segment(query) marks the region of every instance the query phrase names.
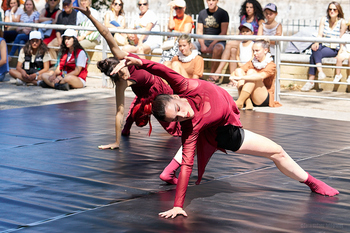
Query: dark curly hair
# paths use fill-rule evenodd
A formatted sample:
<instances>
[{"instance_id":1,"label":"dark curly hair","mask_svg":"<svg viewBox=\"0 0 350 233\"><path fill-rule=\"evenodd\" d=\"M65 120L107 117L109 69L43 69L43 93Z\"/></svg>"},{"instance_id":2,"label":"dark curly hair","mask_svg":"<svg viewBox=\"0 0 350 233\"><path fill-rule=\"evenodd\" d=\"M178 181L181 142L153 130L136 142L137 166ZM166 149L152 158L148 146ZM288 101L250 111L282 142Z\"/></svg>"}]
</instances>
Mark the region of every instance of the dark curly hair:
<instances>
[{"instance_id":1,"label":"dark curly hair","mask_svg":"<svg viewBox=\"0 0 350 233\"><path fill-rule=\"evenodd\" d=\"M48 50L48 48L46 44L41 40L40 40L41 42L38 48L37 53L39 55L44 55ZM25 55L29 55L29 56L33 55L32 52L30 41L29 39L24 46L23 49Z\"/></svg>"},{"instance_id":2,"label":"dark curly hair","mask_svg":"<svg viewBox=\"0 0 350 233\"><path fill-rule=\"evenodd\" d=\"M241 6L240 12L239 15L241 18L244 14L246 17L248 16L246 10L246 4L249 3L253 4L254 12L254 16L257 17L258 21L262 19L265 19L262 8L259 2L255 0L245 0Z\"/></svg>"},{"instance_id":3,"label":"dark curly hair","mask_svg":"<svg viewBox=\"0 0 350 233\"><path fill-rule=\"evenodd\" d=\"M167 94L159 94L161 95L157 95L155 99L153 101L152 108L152 112L155 118L160 121L165 121L165 108L168 103L173 99L173 97Z\"/></svg>"},{"instance_id":4,"label":"dark curly hair","mask_svg":"<svg viewBox=\"0 0 350 233\"><path fill-rule=\"evenodd\" d=\"M120 78L118 73L111 75L110 74L113 70L120 62L120 61L118 58L114 57L111 57L107 58L98 62L97 65L98 69L106 75L110 77L115 86L120 79Z\"/></svg>"}]
</instances>

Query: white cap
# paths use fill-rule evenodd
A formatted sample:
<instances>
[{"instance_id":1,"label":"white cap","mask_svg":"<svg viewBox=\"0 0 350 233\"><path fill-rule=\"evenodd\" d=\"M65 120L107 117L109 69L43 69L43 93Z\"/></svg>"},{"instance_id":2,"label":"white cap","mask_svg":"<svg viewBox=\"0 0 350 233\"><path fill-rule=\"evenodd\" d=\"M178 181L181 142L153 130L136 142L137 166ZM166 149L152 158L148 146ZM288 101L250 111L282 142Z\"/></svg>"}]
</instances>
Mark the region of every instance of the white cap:
<instances>
[{"instance_id":1,"label":"white cap","mask_svg":"<svg viewBox=\"0 0 350 233\"><path fill-rule=\"evenodd\" d=\"M29 40L36 39L40 39L41 41L42 37L41 32L39 31L31 31L29 35Z\"/></svg>"},{"instance_id":2,"label":"white cap","mask_svg":"<svg viewBox=\"0 0 350 233\"><path fill-rule=\"evenodd\" d=\"M171 1L168 5L172 6L185 7L186 7L186 2L183 0L175 0Z\"/></svg>"},{"instance_id":3,"label":"white cap","mask_svg":"<svg viewBox=\"0 0 350 233\"><path fill-rule=\"evenodd\" d=\"M76 39L77 35L77 32L75 30L71 29L67 29L62 36L63 38L64 36L71 37L75 37Z\"/></svg>"}]
</instances>

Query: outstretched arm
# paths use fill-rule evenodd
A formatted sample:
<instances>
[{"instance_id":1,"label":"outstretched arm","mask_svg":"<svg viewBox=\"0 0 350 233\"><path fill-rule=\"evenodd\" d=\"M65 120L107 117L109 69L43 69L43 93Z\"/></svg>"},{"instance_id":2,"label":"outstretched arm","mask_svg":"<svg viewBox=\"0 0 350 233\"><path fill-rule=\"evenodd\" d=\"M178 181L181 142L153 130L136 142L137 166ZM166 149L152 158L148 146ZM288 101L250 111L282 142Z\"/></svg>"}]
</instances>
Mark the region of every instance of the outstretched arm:
<instances>
[{"instance_id":1,"label":"outstretched arm","mask_svg":"<svg viewBox=\"0 0 350 233\"><path fill-rule=\"evenodd\" d=\"M101 23L95 18L93 17L89 8L81 7L72 7L80 11L88 17L95 26L96 28L100 33L106 40L113 55L119 59L123 59L124 57L128 55L128 53L124 51L121 50L118 45L114 39L114 38L106 26L105 26Z\"/></svg>"},{"instance_id":2,"label":"outstretched arm","mask_svg":"<svg viewBox=\"0 0 350 233\"><path fill-rule=\"evenodd\" d=\"M185 78L173 70L167 67L162 64L145 59L138 59L131 57L126 57L125 60L121 61L114 69L111 73L111 75L115 74L116 73L124 67L126 66L133 65L138 69L143 69L154 75L158 76L166 80L174 91L174 93L178 94L182 93L187 90L188 86L188 79Z\"/></svg>"}]
</instances>

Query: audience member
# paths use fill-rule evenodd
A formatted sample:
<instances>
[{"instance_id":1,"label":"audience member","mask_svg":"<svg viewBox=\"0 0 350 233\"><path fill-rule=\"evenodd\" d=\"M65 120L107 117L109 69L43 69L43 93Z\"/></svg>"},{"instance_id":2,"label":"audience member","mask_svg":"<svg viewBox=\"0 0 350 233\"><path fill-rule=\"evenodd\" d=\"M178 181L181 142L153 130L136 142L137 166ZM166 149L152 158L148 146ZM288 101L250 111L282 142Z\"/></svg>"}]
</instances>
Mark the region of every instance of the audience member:
<instances>
[{"instance_id":1,"label":"audience member","mask_svg":"<svg viewBox=\"0 0 350 233\"><path fill-rule=\"evenodd\" d=\"M67 29L62 36L63 38L59 53L60 55L59 63L54 71L50 71L42 75L42 78L44 82L40 82L40 86L44 87L51 87L59 90L63 90L67 91L71 88L81 88L85 87L87 74L88 57L83 47L79 43L77 39L77 32L72 29Z\"/></svg>"},{"instance_id":2,"label":"audience member","mask_svg":"<svg viewBox=\"0 0 350 233\"><path fill-rule=\"evenodd\" d=\"M134 29L142 31L146 31L159 32L160 28L158 18L154 12L149 9L149 5L148 0L138 0L138 4L140 11L139 17L135 21L134 25ZM148 54L154 49L160 47L162 40L162 36L148 35L142 35L137 39L137 44L133 45L126 45L123 47L123 51L133 53L144 54Z\"/></svg>"},{"instance_id":3,"label":"audience member","mask_svg":"<svg viewBox=\"0 0 350 233\"><path fill-rule=\"evenodd\" d=\"M238 64L239 67L243 67L242 66L253 58L253 52L252 48L254 43L252 40L244 40L246 41L241 41L237 51L236 58L237 61L239 61ZM240 35L253 35L253 26L249 23L245 23L239 27Z\"/></svg>"},{"instance_id":4,"label":"audience member","mask_svg":"<svg viewBox=\"0 0 350 233\"><path fill-rule=\"evenodd\" d=\"M77 21L77 13L73 8L73 4L71 0L63 0L63 10L58 16L56 24L59 25L76 25ZM61 35L63 34L64 30L56 30L56 37L52 41L48 43L48 47L59 47L62 43L62 39ZM55 63L57 59L57 54L56 49L49 49L49 52L51 59L55 60L55 61L51 63Z\"/></svg>"},{"instance_id":5,"label":"audience member","mask_svg":"<svg viewBox=\"0 0 350 233\"><path fill-rule=\"evenodd\" d=\"M122 0L113 0L110 6L110 10L107 11L104 18L104 23L107 28L118 29L124 29L126 25L123 7L124 4ZM112 33L118 45L121 46L128 44L127 35L122 33Z\"/></svg>"},{"instance_id":6,"label":"audience member","mask_svg":"<svg viewBox=\"0 0 350 233\"><path fill-rule=\"evenodd\" d=\"M264 8L264 15L266 19L266 23L263 23L259 26L258 35L277 36L281 36L282 34L282 25L275 20L276 17L278 13L277 11L277 7L276 5L272 3L268 3ZM273 57L275 56L275 41L271 41L270 44L270 52Z\"/></svg>"},{"instance_id":7,"label":"audience member","mask_svg":"<svg viewBox=\"0 0 350 233\"><path fill-rule=\"evenodd\" d=\"M16 69L12 69L8 72L12 77L16 79L16 85L21 85L29 83L36 85L39 80L41 80L41 75L49 70L49 63L50 57L49 57L47 45L42 41L41 33L38 31L31 31L29 35L29 41L27 41L24 47L20 51L17 64Z\"/></svg>"},{"instance_id":8,"label":"audience member","mask_svg":"<svg viewBox=\"0 0 350 233\"><path fill-rule=\"evenodd\" d=\"M327 16L322 17L319 27L318 37L331 38L340 38L344 33L346 29L346 23L344 19L344 15L341 7L339 3L334 1L329 4L327 10ZM310 57L310 64L315 65L322 65L322 58L327 57L336 57L338 53L339 49L339 44L331 43L324 43L320 44L317 42L312 44L311 49L312 49L312 53ZM314 88L314 82L316 71L316 67L309 67L309 80L301 89L301 91L309 91ZM318 80L326 79L326 76L323 71L322 67L317 67L318 75Z\"/></svg>"},{"instance_id":9,"label":"audience member","mask_svg":"<svg viewBox=\"0 0 350 233\"><path fill-rule=\"evenodd\" d=\"M219 0L207 0L208 9L201 10L198 15L197 32L195 32L199 35L227 35L228 26L229 22L229 16L227 12L223 9L217 6ZM221 55L225 48L226 41L211 40L198 39L198 40L195 44L199 52L200 51L203 53L208 53L212 54L212 59L220 59ZM211 73L215 72L219 64L218 62L212 62L211 67Z\"/></svg>"},{"instance_id":10,"label":"audience member","mask_svg":"<svg viewBox=\"0 0 350 233\"><path fill-rule=\"evenodd\" d=\"M168 25L168 29L170 32L174 32L191 33L191 32L194 27L194 23L192 17L186 14L185 15L186 6L186 2L183 0L174 0L169 3L170 7L170 13ZM176 37L170 37L172 38L168 38L168 40L164 43L167 43L166 48L164 46L165 44L162 45L163 53L162 52L162 57L160 61L160 63L164 63L164 61L171 61L172 58L178 53L179 49ZM174 17L174 10L176 14Z\"/></svg>"},{"instance_id":11,"label":"audience member","mask_svg":"<svg viewBox=\"0 0 350 233\"><path fill-rule=\"evenodd\" d=\"M26 0L24 6L24 13L21 15L20 22L27 23L39 23L39 17L40 15L38 11L37 11L33 0ZM31 27L19 27L16 29L18 33L14 41L15 44L24 44L28 41L29 37L29 33L33 30ZM11 50L9 54L10 56L14 56L17 51L17 50L21 47L13 45Z\"/></svg>"},{"instance_id":12,"label":"audience member","mask_svg":"<svg viewBox=\"0 0 350 233\"><path fill-rule=\"evenodd\" d=\"M7 53L7 46L6 41L2 38L0 36L0 82L1 82L5 79L5 75L9 72L9 65Z\"/></svg>"},{"instance_id":13,"label":"audience member","mask_svg":"<svg viewBox=\"0 0 350 233\"><path fill-rule=\"evenodd\" d=\"M98 45L101 39L100 33L98 31L78 30L78 36L77 38L81 46L85 49L94 49L96 45ZM77 14L77 25L81 26L82 27L94 27L90 20L83 14L79 11ZM97 20L101 21L99 12L93 8L91 6L91 0L80 0L79 3L81 7L89 7L90 10L92 14Z\"/></svg>"},{"instance_id":14,"label":"audience member","mask_svg":"<svg viewBox=\"0 0 350 233\"><path fill-rule=\"evenodd\" d=\"M59 15L62 11L59 8L59 0L46 0L46 4L44 9L42 10L39 18L39 22L45 24L56 24ZM49 44L52 40L56 38L56 30L54 29L48 29L40 28L39 30L42 34L44 39L43 40L44 44Z\"/></svg>"},{"instance_id":15,"label":"audience member","mask_svg":"<svg viewBox=\"0 0 350 233\"><path fill-rule=\"evenodd\" d=\"M350 44L342 44L338 53L338 56L336 57L337 61L336 66L342 66L342 64L344 60L348 60L348 64L350 67ZM347 29L346 31L341 38L345 40L350 41L350 20L347 24ZM340 68L336 68L336 74L334 78L333 82L339 82L342 78L341 70ZM350 74L347 78L347 83L350 83ZM348 75L349 73L347 69L347 71Z\"/></svg>"},{"instance_id":16,"label":"audience member","mask_svg":"<svg viewBox=\"0 0 350 233\"><path fill-rule=\"evenodd\" d=\"M269 51L270 44L268 39L261 39L255 41L253 46L253 50L254 58L241 67L236 69L234 73L231 75L230 79L234 86L238 86L237 87L239 94L238 101L237 99L236 104L239 109L243 109L245 103L247 104L246 109L252 109L253 106L249 106L251 103L245 101L250 97L254 106L264 106L277 107L281 106L281 104L274 101L274 85L276 73L276 66L273 60Z\"/></svg>"},{"instance_id":17,"label":"audience member","mask_svg":"<svg viewBox=\"0 0 350 233\"><path fill-rule=\"evenodd\" d=\"M254 31L254 35L257 35L259 26L264 22L264 17L263 13L262 8L259 2L255 0L247 0L241 5L240 14L239 12L240 20L240 25L246 23L250 23L253 27ZM225 49L221 57L222 60L235 60L237 51L240 41L228 41L226 45ZM209 81L216 82L219 80L219 76L224 68L227 62L222 61L214 72L219 75L209 76ZM237 63L233 62L229 62L229 68L231 74L237 67Z\"/></svg>"},{"instance_id":18,"label":"audience member","mask_svg":"<svg viewBox=\"0 0 350 233\"><path fill-rule=\"evenodd\" d=\"M45 8L46 4L46 0L45 1L43 0L33 0L37 10L39 13Z\"/></svg>"},{"instance_id":19,"label":"audience member","mask_svg":"<svg viewBox=\"0 0 350 233\"><path fill-rule=\"evenodd\" d=\"M9 9L5 11L5 16L4 21L7 22L20 22L20 18L21 16L24 12L22 8L20 6L20 1L18 0L7 0L7 6ZM14 26L6 26L5 24L4 29L4 39L5 39L7 43L13 42L18 34L18 33L16 29L18 28Z\"/></svg>"},{"instance_id":20,"label":"audience member","mask_svg":"<svg viewBox=\"0 0 350 233\"><path fill-rule=\"evenodd\" d=\"M165 65L183 76L183 77L188 78L198 79L202 77L204 69L204 62L202 57L198 55L198 50L191 50L191 37L187 35L183 35L178 38L178 42L179 54L173 57L171 61L167 61L163 64Z\"/></svg>"}]
</instances>

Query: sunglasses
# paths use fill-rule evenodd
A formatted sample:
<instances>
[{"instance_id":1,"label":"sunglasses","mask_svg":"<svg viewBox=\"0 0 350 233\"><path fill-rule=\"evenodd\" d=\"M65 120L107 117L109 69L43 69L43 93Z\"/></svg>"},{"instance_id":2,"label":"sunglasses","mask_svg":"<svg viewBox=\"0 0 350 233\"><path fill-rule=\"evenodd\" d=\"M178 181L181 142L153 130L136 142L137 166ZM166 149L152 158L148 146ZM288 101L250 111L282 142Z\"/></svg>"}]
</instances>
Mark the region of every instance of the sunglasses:
<instances>
[{"instance_id":1,"label":"sunglasses","mask_svg":"<svg viewBox=\"0 0 350 233\"><path fill-rule=\"evenodd\" d=\"M121 6L124 4L121 3L114 3L115 6L119 6L117 5Z\"/></svg>"},{"instance_id":2,"label":"sunglasses","mask_svg":"<svg viewBox=\"0 0 350 233\"><path fill-rule=\"evenodd\" d=\"M182 7L176 7L173 9L178 10L182 10L184 8Z\"/></svg>"},{"instance_id":3,"label":"sunglasses","mask_svg":"<svg viewBox=\"0 0 350 233\"><path fill-rule=\"evenodd\" d=\"M69 6L71 4L65 3L64 2L63 7Z\"/></svg>"},{"instance_id":4,"label":"sunglasses","mask_svg":"<svg viewBox=\"0 0 350 233\"><path fill-rule=\"evenodd\" d=\"M49 1L54 1L55 2L59 0L51 0Z\"/></svg>"},{"instance_id":5,"label":"sunglasses","mask_svg":"<svg viewBox=\"0 0 350 233\"><path fill-rule=\"evenodd\" d=\"M328 11L331 12L332 11L336 12L339 11L335 8L329 8Z\"/></svg>"},{"instance_id":6,"label":"sunglasses","mask_svg":"<svg viewBox=\"0 0 350 233\"><path fill-rule=\"evenodd\" d=\"M139 3L138 6L143 6L141 5L145 6L149 4L148 3Z\"/></svg>"}]
</instances>

